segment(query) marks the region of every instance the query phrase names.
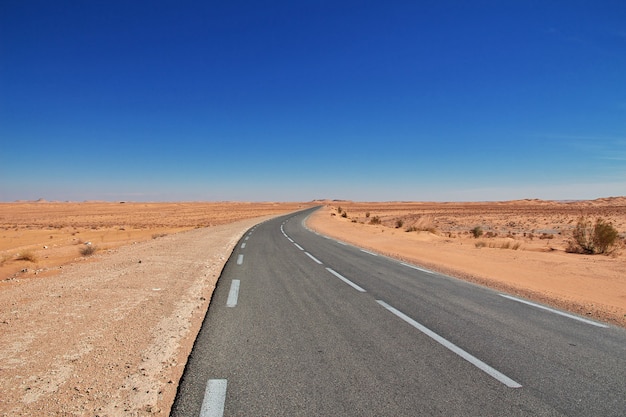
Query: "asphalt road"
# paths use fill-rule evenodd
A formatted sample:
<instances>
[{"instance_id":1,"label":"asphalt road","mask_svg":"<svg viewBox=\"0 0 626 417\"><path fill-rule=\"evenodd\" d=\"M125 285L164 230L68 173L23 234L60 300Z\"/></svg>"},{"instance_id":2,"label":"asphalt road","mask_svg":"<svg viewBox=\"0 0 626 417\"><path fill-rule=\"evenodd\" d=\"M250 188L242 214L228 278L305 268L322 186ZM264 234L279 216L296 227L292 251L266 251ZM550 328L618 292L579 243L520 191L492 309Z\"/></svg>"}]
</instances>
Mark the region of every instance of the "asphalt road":
<instances>
[{"instance_id":1,"label":"asphalt road","mask_svg":"<svg viewBox=\"0 0 626 417\"><path fill-rule=\"evenodd\" d=\"M171 416L488 416L626 416L626 330L529 304L501 293L409 265L307 231L303 222L310 210L270 220L251 229L239 243L223 271L183 377Z\"/></svg>"}]
</instances>

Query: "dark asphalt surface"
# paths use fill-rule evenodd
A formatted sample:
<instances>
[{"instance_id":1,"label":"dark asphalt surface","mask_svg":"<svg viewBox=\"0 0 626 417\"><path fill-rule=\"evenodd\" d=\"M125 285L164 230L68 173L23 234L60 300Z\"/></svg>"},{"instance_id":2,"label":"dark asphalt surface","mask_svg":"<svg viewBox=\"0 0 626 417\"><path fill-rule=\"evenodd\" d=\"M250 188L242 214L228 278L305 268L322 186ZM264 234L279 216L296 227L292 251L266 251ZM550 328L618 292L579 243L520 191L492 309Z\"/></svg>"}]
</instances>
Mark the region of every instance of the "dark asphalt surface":
<instances>
[{"instance_id":1,"label":"dark asphalt surface","mask_svg":"<svg viewBox=\"0 0 626 417\"><path fill-rule=\"evenodd\" d=\"M184 374L171 416L199 416L208 380L223 379L227 380L223 416L626 416L626 330L611 326L599 327L505 298L500 293L449 277L414 269L397 261L314 234L302 226L309 210L266 221L250 230L239 243L223 271ZM226 306L233 279L240 281L236 307ZM522 387L514 388L484 370L491 369ZM436 336L430 336L384 306L389 306ZM476 360L479 366L458 355L455 349Z\"/></svg>"}]
</instances>

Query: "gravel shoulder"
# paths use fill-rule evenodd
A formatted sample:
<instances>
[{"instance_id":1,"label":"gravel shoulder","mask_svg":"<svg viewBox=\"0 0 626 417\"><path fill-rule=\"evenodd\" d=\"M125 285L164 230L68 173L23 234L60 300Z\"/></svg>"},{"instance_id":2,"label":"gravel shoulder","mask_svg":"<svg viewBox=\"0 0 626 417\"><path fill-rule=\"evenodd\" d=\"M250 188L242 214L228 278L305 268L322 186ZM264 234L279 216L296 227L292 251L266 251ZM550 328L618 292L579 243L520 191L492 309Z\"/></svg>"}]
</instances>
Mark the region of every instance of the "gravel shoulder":
<instances>
[{"instance_id":1,"label":"gravel shoulder","mask_svg":"<svg viewBox=\"0 0 626 417\"><path fill-rule=\"evenodd\" d=\"M62 415L133 416L168 415L188 356L200 327L222 268L240 237L252 226L274 216L268 216L174 234L116 249L67 266L56 276L0 283L0 416Z\"/></svg>"}]
</instances>

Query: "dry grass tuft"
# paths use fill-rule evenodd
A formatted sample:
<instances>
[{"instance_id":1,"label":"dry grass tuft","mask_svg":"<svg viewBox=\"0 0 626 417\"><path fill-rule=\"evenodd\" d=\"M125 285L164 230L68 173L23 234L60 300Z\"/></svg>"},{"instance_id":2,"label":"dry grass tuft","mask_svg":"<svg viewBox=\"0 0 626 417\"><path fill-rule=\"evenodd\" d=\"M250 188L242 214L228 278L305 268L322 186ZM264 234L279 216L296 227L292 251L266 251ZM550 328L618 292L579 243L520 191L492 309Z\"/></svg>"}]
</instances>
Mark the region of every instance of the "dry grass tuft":
<instances>
[{"instance_id":1,"label":"dry grass tuft","mask_svg":"<svg viewBox=\"0 0 626 417\"><path fill-rule=\"evenodd\" d=\"M89 256L94 254L98 251L98 247L94 245L85 245L79 249L80 254L83 256Z\"/></svg>"},{"instance_id":2,"label":"dry grass tuft","mask_svg":"<svg viewBox=\"0 0 626 417\"><path fill-rule=\"evenodd\" d=\"M35 263L38 259L36 255L30 251L24 251L17 254L15 260L22 261L26 261Z\"/></svg>"}]
</instances>

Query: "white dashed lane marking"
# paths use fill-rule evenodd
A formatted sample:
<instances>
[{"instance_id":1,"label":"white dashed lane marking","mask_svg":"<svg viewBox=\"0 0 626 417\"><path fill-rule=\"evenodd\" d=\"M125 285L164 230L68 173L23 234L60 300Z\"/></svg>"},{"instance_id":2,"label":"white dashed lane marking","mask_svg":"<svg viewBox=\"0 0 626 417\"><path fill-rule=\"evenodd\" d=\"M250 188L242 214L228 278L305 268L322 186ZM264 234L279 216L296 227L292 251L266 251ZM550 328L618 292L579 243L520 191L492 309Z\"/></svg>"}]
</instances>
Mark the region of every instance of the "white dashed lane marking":
<instances>
[{"instance_id":1,"label":"white dashed lane marking","mask_svg":"<svg viewBox=\"0 0 626 417\"><path fill-rule=\"evenodd\" d=\"M510 296L503 294L499 295L507 299L528 305L536 308L545 310L555 314L563 316L572 319L585 323L598 327L604 328L608 328L608 326L603 324L599 323L580 317L570 314L537 304L527 301Z\"/></svg>"},{"instance_id":2,"label":"white dashed lane marking","mask_svg":"<svg viewBox=\"0 0 626 417\"><path fill-rule=\"evenodd\" d=\"M226 306L229 307L235 307L237 304L238 300L238 296L240 285L240 280L232 280Z\"/></svg>"},{"instance_id":3,"label":"white dashed lane marking","mask_svg":"<svg viewBox=\"0 0 626 417\"><path fill-rule=\"evenodd\" d=\"M475 357L447 340L393 307L381 300L376 300L380 305L418 330L467 361L510 388L519 388L523 386Z\"/></svg>"},{"instance_id":4,"label":"white dashed lane marking","mask_svg":"<svg viewBox=\"0 0 626 417\"><path fill-rule=\"evenodd\" d=\"M305 254L308 256L314 261L319 264L322 264L322 262L309 253L305 251Z\"/></svg>"},{"instance_id":5,"label":"white dashed lane marking","mask_svg":"<svg viewBox=\"0 0 626 417\"><path fill-rule=\"evenodd\" d=\"M207 383L204 397L200 413L200 417L222 417L224 413L224 408L227 386L227 379L210 379Z\"/></svg>"},{"instance_id":6,"label":"white dashed lane marking","mask_svg":"<svg viewBox=\"0 0 626 417\"><path fill-rule=\"evenodd\" d=\"M329 272L341 280L355 289L360 292L366 292L366 290L354 283L332 269L330 268L326 268Z\"/></svg>"}]
</instances>

